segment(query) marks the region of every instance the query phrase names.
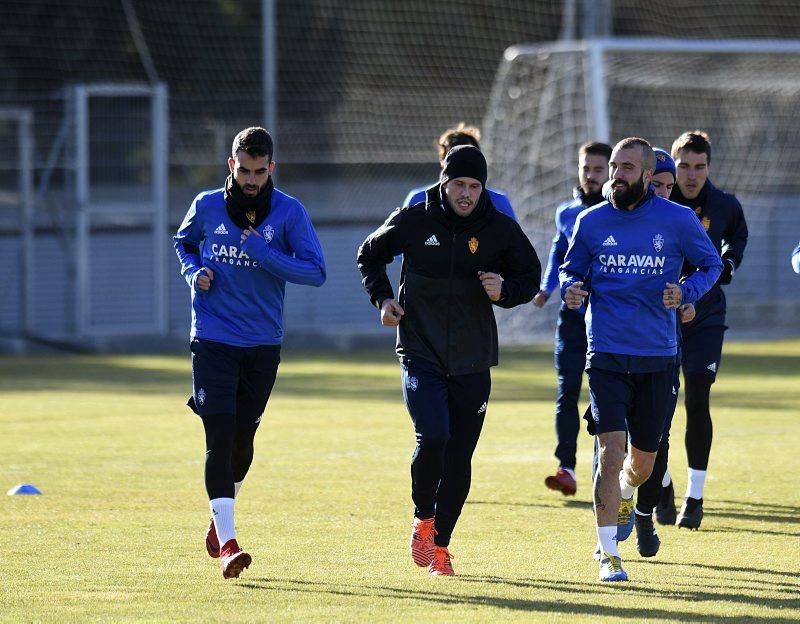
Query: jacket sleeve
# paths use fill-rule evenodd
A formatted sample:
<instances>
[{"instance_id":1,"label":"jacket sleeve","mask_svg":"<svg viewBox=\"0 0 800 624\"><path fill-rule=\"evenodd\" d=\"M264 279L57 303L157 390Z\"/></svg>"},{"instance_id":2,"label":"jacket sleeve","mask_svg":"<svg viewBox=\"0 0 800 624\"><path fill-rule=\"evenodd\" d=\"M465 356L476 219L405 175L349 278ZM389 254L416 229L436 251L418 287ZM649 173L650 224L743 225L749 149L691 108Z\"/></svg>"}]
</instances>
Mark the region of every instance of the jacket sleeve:
<instances>
[{"instance_id":1,"label":"jacket sleeve","mask_svg":"<svg viewBox=\"0 0 800 624\"><path fill-rule=\"evenodd\" d=\"M732 216L723 234L722 258L724 262L731 263L730 272L732 275L739 267L743 259L744 251L748 241L748 229L741 204L735 197L731 196L730 199L731 204ZM725 283L730 283L730 277L729 275Z\"/></svg>"},{"instance_id":2,"label":"jacket sleeve","mask_svg":"<svg viewBox=\"0 0 800 624\"><path fill-rule=\"evenodd\" d=\"M292 254L288 255L274 248L260 235L250 235L243 245L244 251L251 257L257 260L263 269L288 282L319 287L326 281L326 267L321 245L307 212L302 206L298 205L291 221L287 226L287 241Z\"/></svg>"},{"instance_id":3,"label":"jacket sleeve","mask_svg":"<svg viewBox=\"0 0 800 624\"><path fill-rule=\"evenodd\" d=\"M173 238L173 245L181 266L181 273L189 286L193 288L195 275L202 269L202 261L200 253L200 246L205 237L202 228L197 212L197 205L198 197L192 203L177 233Z\"/></svg>"},{"instance_id":4,"label":"jacket sleeve","mask_svg":"<svg viewBox=\"0 0 800 624\"><path fill-rule=\"evenodd\" d=\"M541 277L541 265L537 254L532 244L518 223L514 221L511 225L509 236L510 240L505 261L507 268L503 275L502 292L501 299L493 304L505 308L511 308L531 301L536 293Z\"/></svg>"},{"instance_id":5,"label":"jacket sleeve","mask_svg":"<svg viewBox=\"0 0 800 624\"><path fill-rule=\"evenodd\" d=\"M722 260L699 220L690 215L685 221L686 225L681 237L684 256L692 266L697 267L681 284L684 303L694 303L699 299L715 284L721 273L723 266Z\"/></svg>"},{"instance_id":6,"label":"jacket sleeve","mask_svg":"<svg viewBox=\"0 0 800 624\"><path fill-rule=\"evenodd\" d=\"M373 305L380 308L384 300L394 298L394 292L386 271L386 265L392 262L396 256L402 253L402 226L405 212L402 208L398 208L389 216L384 224L368 236L358 249L357 256L357 264L362 277L362 283L370 298Z\"/></svg>"},{"instance_id":7,"label":"jacket sleeve","mask_svg":"<svg viewBox=\"0 0 800 624\"><path fill-rule=\"evenodd\" d=\"M569 242L563 231L561 223L561 211L558 210L555 217L556 233L552 241L548 263L544 276L541 283L541 289L550 294L554 292L559 285L559 267L563 263L566 252L568 248Z\"/></svg>"},{"instance_id":8,"label":"jacket sleeve","mask_svg":"<svg viewBox=\"0 0 800 624\"><path fill-rule=\"evenodd\" d=\"M562 301L563 301L566 289L575 282L584 282L584 290L588 290L588 277L591 267L592 257L584 235L581 230L582 218L578 217L571 241L564 257L564 261L559 268L559 275Z\"/></svg>"}]
</instances>

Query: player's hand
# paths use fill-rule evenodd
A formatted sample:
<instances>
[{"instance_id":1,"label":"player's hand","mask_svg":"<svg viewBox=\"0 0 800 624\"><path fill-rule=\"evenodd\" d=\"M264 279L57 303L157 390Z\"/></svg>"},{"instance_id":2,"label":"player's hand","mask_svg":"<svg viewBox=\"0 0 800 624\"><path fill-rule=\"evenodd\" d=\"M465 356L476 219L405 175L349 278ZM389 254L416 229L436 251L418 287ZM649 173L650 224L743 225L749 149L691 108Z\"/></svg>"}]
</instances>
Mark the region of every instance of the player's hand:
<instances>
[{"instance_id":1,"label":"player's hand","mask_svg":"<svg viewBox=\"0 0 800 624\"><path fill-rule=\"evenodd\" d=\"M694 319L696 314L696 310L693 304L688 303L681 305L678 309L679 317L681 323L689 323Z\"/></svg>"},{"instance_id":2,"label":"player's hand","mask_svg":"<svg viewBox=\"0 0 800 624\"><path fill-rule=\"evenodd\" d=\"M240 240L243 244L247 240L249 236L254 235L258 237L262 237L261 236L258 231L251 226L247 230L243 230Z\"/></svg>"},{"instance_id":3,"label":"player's hand","mask_svg":"<svg viewBox=\"0 0 800 624\"><path fill-rule=\"evenodd\" d=\"M667 308L676 309L682 305L683 295L681 287L677 284L667 283L662 296L663 303Z\"/></svg>"},{"instance_id":4,"label":"player's hand","mask_svg":"<svg viewBox=\"0 0 800 624\"><path fill-rule=\"evenodd\" d=\"M584 298L590 293L583 289L583 282L575 282L566 288L564 298L566 304L568 308L574 310L580 308L584 301Z\"/></svg>"},{"instance_id":5,"label":"player's hand","mask_svg":"<svg viewBox=\"0 0 800 624\"><path fill-rule=\"evenodd\" d=\"M382 304L380 311L381 317L381 324L385 326L389 326L393 327L399 325L401 319L404 314L404 310L395 299L386 299Z\"/></svg>"},{"instance_id":6,"label":"player's hand","mask_svg":"<svg viewBox=\"0 0 800 624\"><path fill-rule=\"evenodd\" d=\"M543 290L539 290L533 299L533 302L536 307L541 308L543 307L549 298L550 294L549 292Z\"/></svg>"},{"instance_id":7,"label":"player's hand","mask_svg":"<svg viewBox=\"0 0 800 624\"><path fill-rule=\"evenodd\" d=\"M208 292L214 279L214 274L213 270L207 267L203 267L197 274L195 281L196 290L204 292Z\"/></svg>"},{"instance_id":8,"label":"player's hand","mask_svg":"<svg viewBox=\"0 0 800 624\"><path fill-rule=\"evenodd\" d=\"M494 302L499 301L502 293L502 286L503 278L498 274L490 272L478 271L478 276L489 299Z\"/></svg>"}]
</instances>

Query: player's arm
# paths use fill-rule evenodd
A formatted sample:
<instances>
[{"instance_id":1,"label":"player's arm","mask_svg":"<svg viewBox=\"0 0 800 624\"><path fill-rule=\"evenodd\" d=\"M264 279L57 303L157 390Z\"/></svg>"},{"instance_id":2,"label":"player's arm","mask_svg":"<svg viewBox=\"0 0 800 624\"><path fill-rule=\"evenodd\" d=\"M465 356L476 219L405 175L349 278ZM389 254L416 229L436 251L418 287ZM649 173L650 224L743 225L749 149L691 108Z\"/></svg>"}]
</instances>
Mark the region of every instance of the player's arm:
<instances>
[{"instance_id":1,"label":"player's arm","mask_svg":"<svg viewBox=\"0 0 800 624\"><path fill-rule=\"evenodd\" d=\"M559 267L563 263L568 247L569 242L562 229L560 215L560 211L558 211L555 218L556 226L556 233L552 241L548 262L539 290L534 300L535 304L541 308L551 295L559 286Z\"/></svg>"},{"instance_id":2,"label":"player's arm","mask_svg":"<svg viewBox=\"0 0 800 624\"><path fill-rule=\"evenodd\" d=\"M251 227L242 234L242 249L252 258L258 261L261 268L288 282L304 285L320 286L326 281L326 267L321 245L308 215L303 207L298 205L293 216L286 229L287 242L292 254L286 254L270 246L260 233Z\"/></svg>"},{"instance_id":3,"label":"player's arm","mask_svg":"<svg viewBox=\"0 0 800 624\"><path fill-rule=\"evenodd\" d=\"M570 309L577 309L583 304L588 293L586 285L591 266L592 257L581 228L583 220L580 216L576 222L572 238L564 258L564 262L559 266L559 274L561 293L561 297Z\"/></svg>"},{"instance_id":4,"label":"player's arm","mask_svg":"<svg viewBox=\"0 0 800 624\"><path fill-rule=\"evenodd\" d=\"M710 240L701 223L690 213L683 221L684 226L681 232L680 239L684 256L692 266L697 267L695 271L687 276L680 285L682 293L680 304L687 303L694 303L714 285L722 272L723 266L722 260Z\"/></svg>"},{"instance_id":5,"label":"player's arm","mask_svg":"<svg viewBox=\"0 0 800 624\"><path fill-rule=\"evenodd\" d=\"M723 234L723 245L722 250L723 270L719 280L720 284L725 285L730 283L735 272L739 267L743 259L744 251L748 241L748 229L741 204L735 197L731 197L732 205L732 216Z\"/></svg>"},{"instance_id":6,"label":"player's arm","mask_svg":"<svg viewBox=\"0 0 800 624\"><path fill-rule=\"evenodd\" d=\"M173 239L173 245L179 260L181 268L181 273L189 286L193 289L207 291L210 287L214 272L209 268L202 266L200 246L205 237L197 212L197 197L192 203L182 223Z\"/></svg>"},{"instance_id":7,"label":"player's arm","mask_svg":"<svg viewBox=\"0 0 800 624\"><path fill-rule=\"evenodd\" d=\"M405 210L398 208L387 218L386 222L366 238L358 250L356 259L359 270L362 276L362 283L370 298L372 304L381 309L383 302L388 299L394 299L394 292L386 271L386 265L392 262L395 256L404 252L401 243Z\"/></svg>"},{"instance_id":8,"label":"player's arm","mask_svg":"<svg viewBox=\"0 0 800 624\"><path fill-rule=\"evenodd\" d=\"M537 287L541 279L541 264L534 248L530 241L518 223L514 222L509 233L509 243L504 261L506 268L502 276L502 282L500 286L500 297L496 300L492 300L494 304L504 308L511 308L531 301L536 293ZM481 275L481 280L486 288L486 278Z\"/></svg>"}]
</instances>

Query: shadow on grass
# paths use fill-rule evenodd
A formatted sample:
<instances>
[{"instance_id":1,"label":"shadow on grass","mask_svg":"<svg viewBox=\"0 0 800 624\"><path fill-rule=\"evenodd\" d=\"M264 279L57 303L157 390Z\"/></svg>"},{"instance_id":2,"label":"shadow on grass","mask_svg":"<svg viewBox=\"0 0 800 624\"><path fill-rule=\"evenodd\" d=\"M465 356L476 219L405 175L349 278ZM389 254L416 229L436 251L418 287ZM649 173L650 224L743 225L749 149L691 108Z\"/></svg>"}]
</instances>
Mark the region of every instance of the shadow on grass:
<instances>
[{"instance_id":1,"label":"shadow on grass","mask_svg":"<svg viewBox=\"0 0 800 624\"><path fill-rule=\"evenodd\" d=\"M643 615L640 607L611 606L571 602L569 598L577 593L588 595L592 593L613 594L620 591L656 596L661 599L675 600L682 603L686 601L727 601L747 603L757 603L762 606L780 609L797 608L798 600L748 597L740 594L717 594L709 592L693 591L671 592L667 598L662 590L643 587L634 583L626 584L616 584L612 587L598 583L567 583L556 581L522 580L512 580L494 577L461 576L443 581L447 583L456 583L453 589L462 583L501 584L526 590L562 591L566 595L564 600L536 600L517 598L504 598L483 594L457 595L451 591L447 592L431 589L421 590L366 584L335 584L304 580L260 578L238 584L243 587L254 590L279 591L350 597L356 596L371 599L403 600L437 604L484 606L523 612L558 613L593 616L598 614L640 621ZM693 622L710 621L709 613L700 614L680 610L657 609L647 609L647 619L662 619L668 621ZM797 620L787 617L764 616L732 617L715 615L713 620L724 622L792 622Z\"/></svg>"},{"instance_id":2,"label":"shadow on grass","mask_svg":"<svg viewBox=\"0 0 800 624\"><path fill-rule=\"evenodd\" d=\"M572 499L562 500L564 499L553 498L553 502L549 503L510 501L467 500L465 505L486 505L516 507L535 507L551 509L558 507L565 507L591 510L593 506L592 502Z\"/></svg>"},{"instance_id":3,"label":"shadow on grass","mask_svg":"<svg viewBox=\"0 0 800 624\"><path fill-rule=\"evenodd\" d=\"M693 562L689 564L660 560L650 560L650 564L661 566L680 566L689 565L692 567L717 571L728 572L735 572L771 576L787 576L800 579L800 572L796 572L763 568L719 565L713 564ZM800 606L800 599L795 599L799 608Z\"/></svg>"},{"instance_id":4,"label":"shadow on grass","mask_svg":"<svg viewBox=\"0 0 800 624\"><path fill-rule=\"evenodd\" d=\"M738 501L722 500L718 501L714 500L706 506L708 515L712 517L727 518L735 520L787 524L800 524L800 509L794 506L771 503L750 503Z\"/></svg>"}]
</instances>

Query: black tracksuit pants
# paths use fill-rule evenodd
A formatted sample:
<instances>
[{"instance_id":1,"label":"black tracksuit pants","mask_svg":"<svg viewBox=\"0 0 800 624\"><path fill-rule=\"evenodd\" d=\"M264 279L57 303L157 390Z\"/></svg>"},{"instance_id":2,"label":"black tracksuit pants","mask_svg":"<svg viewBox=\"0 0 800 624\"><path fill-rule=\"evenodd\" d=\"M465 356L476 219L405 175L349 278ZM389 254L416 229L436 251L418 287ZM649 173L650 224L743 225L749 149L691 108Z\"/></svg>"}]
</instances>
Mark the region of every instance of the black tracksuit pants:
<instances>
[{"instance_id":1,"label":"black tracksuit pants","mask_svg":"<svg viewBox=\"0 0 800 624\"><path fill-rule=\"evenodd\" d=\"M412 495L416 517L423 519L435 517L436 534L435 543L440 546L447 546L468 494L471 482L471 460L479 438L487 408L491 385L490 370L458 376L447 376L436 367L423 361L406 362L401 365L403 392L406 404L414 425L417 444L411 461Z\"/></svg>"}]
</instances>

